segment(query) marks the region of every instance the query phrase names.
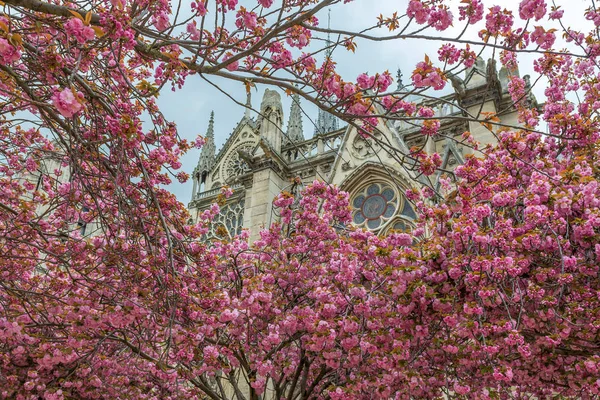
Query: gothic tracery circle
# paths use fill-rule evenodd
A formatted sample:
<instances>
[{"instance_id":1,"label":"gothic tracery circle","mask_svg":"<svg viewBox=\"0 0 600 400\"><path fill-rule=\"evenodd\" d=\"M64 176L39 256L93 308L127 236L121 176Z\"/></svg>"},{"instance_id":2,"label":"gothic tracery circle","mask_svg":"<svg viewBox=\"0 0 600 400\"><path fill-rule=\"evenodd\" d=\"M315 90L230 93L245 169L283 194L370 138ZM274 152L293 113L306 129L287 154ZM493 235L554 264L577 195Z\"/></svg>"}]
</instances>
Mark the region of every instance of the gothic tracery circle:
<instances>
[{"instance_id":1,"label":"gothic tracery circle","mask_svg":"<svg viewBox=\"0 0 600 400\"><path fill-rule=\"evenodd\" d=\"M352 205L354 209L353 216L353 223L358 226L374 230L380 229L395 215L399 205L400 199L396 190L388 184L384 183L371 183L360 190L352 199Z\"/></svg>"},{"instance_id":2,"label":"gothic tracery circle","mask_svg":"<svg viewBox=\"0 0 600 400\"><path fill-rule=\"evenodd\" d=\"M253 144L242 144L234 149L227 157L224 164L224 175L225 181L229 181L228 180L243 174L249 171L248 164L240 156L238 152L240 150L247 153L251 152L254 146Z\"/></svg>"}]
</instances>

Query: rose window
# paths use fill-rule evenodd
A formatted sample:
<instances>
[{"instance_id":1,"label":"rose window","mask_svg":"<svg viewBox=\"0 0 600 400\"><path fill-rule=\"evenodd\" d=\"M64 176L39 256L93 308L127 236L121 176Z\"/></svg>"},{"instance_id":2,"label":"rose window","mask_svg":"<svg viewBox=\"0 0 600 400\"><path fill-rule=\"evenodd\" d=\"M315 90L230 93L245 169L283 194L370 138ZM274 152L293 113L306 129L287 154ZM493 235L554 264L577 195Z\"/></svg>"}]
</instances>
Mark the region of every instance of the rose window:
<instances>
[{"instance_id":1,"label":"rose window","mask_svg":"<svg viewBox=\"0 0 600 400\"><path fill-rule=\"evenodd\" d=\"M242 174L246 172L248 169L247 163L238 157L235 158L231 160L230 164L228 165L229 169L228 168L229 175L233 176L237 176Z\"/></svg>"},{"instance_id":2,"label":"rose window","mask_svg":"<svg viewBox=\"0 0 600 400\"><path fill-rule=\"evenodd\" d=\"M242 175L248 172L249 170L248 164L239 155L238 151L249 153L253 150L254 146L253 144L246 144L239 147L230 153L225 162L224 171L226 180Z\"/></svg>"},{"instance_id":3,"label":"rose window","mask_svg":"<svg viewBox=\"0 0 600 400\"><path fill-rule=\"evenodd\" d=\"M355 210L352 215L353 223L358 226L367 228L371 230L376 230L384 226L396 213L400 200L396 192L390 185L383 183L372 183L359 192L352 200L352 204Z\"/></svg>"}]
</instances>

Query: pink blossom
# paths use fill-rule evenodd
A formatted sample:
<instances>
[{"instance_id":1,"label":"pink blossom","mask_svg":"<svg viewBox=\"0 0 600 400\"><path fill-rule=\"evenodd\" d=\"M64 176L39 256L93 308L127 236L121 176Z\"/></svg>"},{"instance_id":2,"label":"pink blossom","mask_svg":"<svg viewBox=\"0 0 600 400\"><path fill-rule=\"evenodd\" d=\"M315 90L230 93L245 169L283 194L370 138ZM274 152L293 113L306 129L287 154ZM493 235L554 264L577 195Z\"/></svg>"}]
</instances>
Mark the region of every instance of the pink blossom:
<instances>
[{"instance_id":1,"label":"pink blossom","mask_svg":"<svg viewBox=\"0 0 600 400\"><path fill-rule=\"evenodd\" d=\"M418 116L428 118L432 117L435 115L435 111L430 107L423 106L418 109Z\"/></svg>"},{"instance_id":2,"label":"pink blossom","mask_svg":"<svg viewBox=\"0 0 600 400\"><path fill-rule=\"evenodd\" d=\"M364 73L358 76L357 79L358 86L362 89L368 89L372 88L374 84L375 78L371 76L371 77Z\"/></svg>"},{"instance_id":3,"label":"pink blossom","mask_svg":"<svg viewBox=\"0 0 600 400\"><path fill-rule=\"evenodd\" d=\"M269 8L273 4L273 0L258 0L258 3L265 8Z\"/></svg>"},{"instance_id":4,"label":"pink blossom","mask_svg":"<svg viewBox=\"0 0 600 400\"><path fill-rule=\"evenodd\" d=\"M250 385L253 389L255 389L256 393L260 395L264 392L266 385L266 381L265 377L259 376L257 376L254 381L251 382ZM265 1L272 1L270 0L262 0Z\"/></svg>"},{"instance_id":5,"label":"pink blossom","mask_svg":"<svg viewBox=\"0 0 600 400\"><path fill-rule=\"evenodd\" d=\"M395 236L396 237L391 240L395 240L398 245L403 246L411 246L413 243L413 239L410 234L404 233L394 234Z\"/></svg>"},{"instance_id":6,"label":"pink blossom","mask_svg":"<svg viewBox=\"0 0 600 400\"><path fill-rule=\"evenodd\" d=\"M221 194L226 198L228 198L232 196L233 194L233 189L230 187L226 185L221 188Z\"/></svg>"},{"instance_id":7,"label":"pink blossom","mask_svg":"<svg viewBox=\"0 0 600 400\"><path fill-rule=\"evenodd\" d=\"M82 44L95 39L95 32L90 26L86 26L83 21L77 18L72 18L64 25L66 32L77 40L77 42L82 43Z\"/></svg>"},{"instance_id":8,"label":"pink blossom","mask_svg":"<svg viewBox=\"0 0 600 400\"><path fill-rule=\"evenodd\" d=\"M448 27L452 25L453 15L446 6L440 6L436 9L430 11L428 19L428 23L438 31L445 31Z\"/></svg>"},{"instance_id":9,"label":"pink blossom","mask_svg":"<svg viewBox=\"0 0 600 400\"><path fill-rule=\"evenodd\" d=\"M558 9L551 11L548 15L550 19L560 19L562 18L564 14L564 10Z\"/></svg>"},{"instance_id":10,"label":"pink blossom","mask_svg":"<svg viewBox=\"0 0 600 400\"><path fill-rule=\"evenodd\" d=\"M56 91L52 96L52 100L54 105L63 116L67 118L71 118L75 114L79 112L83 107L82 102L84 98L82 93L68 88L66 88L61 91Z\"/></svg>"},{"instance_id":11,"label":"pink blossom","mask_svg":"<svg viewBox=\"0 0 600 400\"><path fill-rule=\"evenodd\" d=\"M236 27L240 29L246 29L251 31L255 29L258 25L258 17L255 13L251 11L247 11L243 6L238 11L236 17Z\"/></svg>"},{"instance_id":12,"label":"pink blossom","mask_svg":"<svg viewBox=\"0 0 600 400\"><path fill-rule=\"evenodd\" d=\"M205 144L206 140L203 136L198 135L195 140L194 143L194 147L198 148L199 150Z\"/></svg>"},{"instance_id":13,"label":"pink blossom","mask_svg":"<svg viewBox=\"0 0 600 400\"><path fill-rule=\"evenodd\" d=\"M531 34L531 40L539 45L543 49L550 49L554 43L556 37L554 33L550 30L546 31L542 26L536 26L534 30Z\"/></svg>"},{"instance_id":14,"label":"pink blossom","mask_svg":"<svg viewBox=\"0 0 600 400\"><path fill-rule=\"evenodd\" d=\"M160 12L155 14L154 14L152 18L153 23L157 30L162 31L164 31L168 29L170 25L169 16L163 11Z\"/></svg>"},{"instance_id":15,"label":"pink blossom","mask_svg":"<svg viewBox=\"0 0 600 400\"><path fill-rule=\"evenodd\" d=\"M439 60L448 64L451 65L457 62L460 58L460 54L461 54L460 50L456 48L453 44L444 44L438 51Z\"/></svg>"},{"instance_id":16,"label":"pink blossom","mask_svg":"<svg viewBox=\"0 0 600 400\"><path fill-rule=\"evenodd\" d=\"M178 181L178 182L183 183L187 182L187 181L189 178L189 174L186 173L182 171L177 173L176 177Z\"/></svg>"},{"instance_id":17,"label":"pink blossom","mask_svg":"<svg viewBox=\"0 0 600 400\"><path fill-rule=\"evenodd\" d=\"M197 15L202 17L206 15L207 14L207 10L205 4L205 0L195 0L197 1L192 1L191 5L191 9L195 11Z\"/></svg>"},{"instance_id":18,"label":"pink blossom","mask_svg":"<svg viewBox=\"0 0 600 400\"><path fill-rule=\"evenodd\" d=\"M292 53L288 50L286 49L279 53L274 54L272 58L273 58L273 66L276 68L283 68L288 67L293 64L293 62Z\"/></svg>"},{"instance_id":19,"label":"pink blossom","mask_svg":"<svg viewBox=\"0 0 600 400\"><path fill-rule=\"evenodd\" d=\"M460 15L459 20L469 19L469 24L474 24L482 19L483 19L484 9L483 4L481 0L469 0L466 5L461 5L459 8L459 13Z\"/></svg>"},{"instance_id":20,"label":"pink blossom","mask_svg":"<svg viewBox=\"0 0 600 400\"><path fill-rule=\"evenodd\" d=\"M0 38L0 64L5 65L10 64L18 60L22 56L19 50L8 42L5 38Z\"/></svg>"},{"instance_id":21,"label":"pink blossom","mask_svg":"<svg viewBox=\"0 0 600 400\"><path fill-rule=\"evenodd\" d=\"M500 54L500 60L503 65L508 69L510 70L514 70L518 67L518 62L516 57L516 53L511 51L505 50L503 50Z\"/></svg>"},{"instance_id":22,"label":"pink blossom","mask_svg":"<svg viewBox=\"0 0 600 400\"><path fill-rule=\"evenodd\" d=\"M220 322L228 322L234 320L238 317L239 313L237 310L224 310L219 318Z\"/></svg>"},{"instance_id":23,"label":"pink blossom","mask_svg":"<svg viewBox=\"0 0 600 400\"><path fill-rule=\"evenodd\" d=\"M531 18L535 18L536 22L543 18L546 13L546 4L544 0L522 0L519 6L519 15L522 19L526 20Z\"/></svg>"},{"instance_id":24,"label":"pink blossom","mask_svg":"<svg viewBox=\"0 0 600 400\"><path fill-rule=\"evenodd\" d=\"M437 134L439 129L441 125L440 121L435 119L430 119L432 120L424 120L421 129L421 133L424 135L429 136L433 136Z\"/></svg>"},{"instance_id":25,"label":"pink blossom","mask_svg":"<svg viewBox=\"0 0 600 400\"><path fill-rule=\"evenodd\" d=\"M211 359L209 358L215 359L218 357L219 353L219 352L216 346L215 346L210 345L205 347L203 352L205 357Z\"/></svg>"},{"instance_id":26,"label":"pink blossom","mask_svg":"<svg viewBox=\"0 0 600 400\"><path fill-rule=\"evenodd\" d=\"M426 6L419 0L411 0L408 5L407 12L408 17L413 18L419 24L423 24L427 22L429 15L430 9Z\"/></svg>"},{"instance_id":27,"label":"pink blossom","mask_svg":"<svg viewBox=\"0 0 600 400\"><path fill-rule=\"evenodd\" d=\"M521 102L525 99L526 90L524 79L516 76L512 76L508 85L508 90L510 94L512 99L514 103Z\"/></svg>"},{"instance_id":28,"label":"pink blossom","mask_svg":"<svg viewBox=\"0 0 600 400\"><path fill-rule=\"evenodd\" d=\"M455 383L453 387L455 392L459 395L465 395L469 393L470 391L470 387L467 385L461 385L457 383Z\"/></svg>"},{"instance_id":29,"label":"pink blossom","mask_svg":"<svg viewBox=\"0 0 600 400\"><path fill-rule=\"evenodd\" d=\"M227 66L227 70L231 71L235 71L239 69L239 61L235 60L237 61L230 62Z\"/></svg>"},{"instance_id":30,"label":"pink blossom","mask_svg":"<svg viewBox=\"0 0 600 400\"><path fill-rule=\"evenodd\" d=\"M446 83L446 78L441 70L437 67L433 67L430 63L426 62L419 62L416 68L413 72L412 77L413 83L417 88L431 86L436 90L440 90L444 88Z\"/></svg>"},{"instance_id":31,"label":"pink blossom","mask_svg":"<svg viewBox=\"0 0 600 400\"><path fill-rule=\"evenodd\" d=\"M238 3L238 0L217 0L217 4L221 5L220 6L220 10L221 10L225 12L229 10L234 10Z\"/></svg>"},{"instance_id":32,"label":"pink blossom","mask_svg":"<svg viewBox=\"0 0 600 400\"><path fill-rule=\"evenodd\" d=\"M388 71L385 71L384 73L376 75L376 80L377 88L379 92L385 92L393 82L393 79L391 75Z\"/></svg>"},{"instance_id":33,"label":"pink blossom","mask_svg":"<svg viewBox=\"0 0 600 400\"><path fill-rule=\"evenodd\" d=\"M513 24L514 18L511 11L505 9L501 9L499 5L491 7L489 12L486 16L486 28L489 34L493 36L500 34L508 34Z\"/></svg>"},{"instance_id":34,"label":"pink blossom","mask_svg":"<svg viewBox=\"0 0 600 400\"><path fill-rule=\"evenodd\" d=\"M200 38L200 32L197 28L195 22L191 22L186 25L186 31L190 34L190 38L193 40L199 40Z\"/></svg>"}]
</instances>

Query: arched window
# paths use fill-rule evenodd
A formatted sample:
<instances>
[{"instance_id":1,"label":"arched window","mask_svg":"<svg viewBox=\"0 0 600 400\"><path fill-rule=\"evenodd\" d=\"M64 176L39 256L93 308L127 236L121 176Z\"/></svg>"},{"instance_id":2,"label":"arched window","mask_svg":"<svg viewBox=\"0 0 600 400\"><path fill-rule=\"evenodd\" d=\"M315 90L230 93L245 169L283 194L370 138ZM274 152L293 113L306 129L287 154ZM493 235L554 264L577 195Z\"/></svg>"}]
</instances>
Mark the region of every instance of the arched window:
<instances>
[{"instance_id":1,"label":"arched window","mask_svg":"<svg viewBox=\"0 0 600 400\"><path fill-rule=\"evenodd\" d=\"M221 209L220 213L216 215L211 224L210 230L208 234L208 238L220 238L229 236L230 238L241 233L243 226L243 218L245 202L243 198L240 201L228 204Z\"/></svg>"},{"instance_id":2,"label":"arched window","mask_svg":"<svg viewBox=\"0 0 600 400\"><path fill-rule=\"evenodd\" d=\"M206 187L205 188L208 175L208 171L203 171L200 176L200 179L199 192L201 192L205 191Z\"/></svg>"}]
</instances>

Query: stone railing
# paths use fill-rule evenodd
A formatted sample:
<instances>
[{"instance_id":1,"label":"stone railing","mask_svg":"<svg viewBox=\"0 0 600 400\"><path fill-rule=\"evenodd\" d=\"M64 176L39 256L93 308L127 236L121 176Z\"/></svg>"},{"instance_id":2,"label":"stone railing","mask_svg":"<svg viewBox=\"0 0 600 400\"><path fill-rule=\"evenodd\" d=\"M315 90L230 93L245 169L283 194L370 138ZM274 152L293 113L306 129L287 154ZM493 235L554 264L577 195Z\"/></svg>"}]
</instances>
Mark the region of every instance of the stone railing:
<instances>
[{"instance_id":1,"label":"stone railing","mask_svg":"<svg viewBox=\"0 0 600 400\"><path fill-rule=\"evenodd\" d=\"M193 199L194 201L212 197L216 196L220 193L221 193L222 188L215 188L217 189L213 189L199 193L196 194ZM242 188L244 186L241 184L236 184L231 187L231 188L234 192Z\"/></svg>"},{"instance_id":2,"label":"stone railing","mask_svg":"<svg viewBox=\"0 0 600 400\"><path fill-rule=\"evenodd\" d=\"M282 156L286 161L291 162L308 159L314 157L333 151L337 151L341 145L342 138L345 132L345 129L325 134L320 134L303 142L286 145L282 150Z\"/></svg>"}]
</instances>

